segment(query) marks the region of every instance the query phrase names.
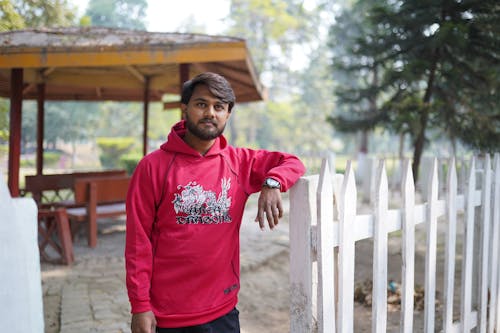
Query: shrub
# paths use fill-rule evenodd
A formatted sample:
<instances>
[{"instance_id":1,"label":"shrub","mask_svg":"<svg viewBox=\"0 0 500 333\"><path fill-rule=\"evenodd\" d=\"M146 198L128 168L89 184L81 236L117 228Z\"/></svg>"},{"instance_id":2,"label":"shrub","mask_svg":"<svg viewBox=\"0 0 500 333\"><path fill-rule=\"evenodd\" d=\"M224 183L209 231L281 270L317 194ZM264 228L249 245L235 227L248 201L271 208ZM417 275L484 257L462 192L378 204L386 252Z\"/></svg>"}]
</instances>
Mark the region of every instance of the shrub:
<instances>
[{"instance_id":1,"label":"shrub","mask_svg":"<svg viewBox=\"0 0 500 333\"><path fill-rule=\"evenodd\" d=\"M119 163L121 167L125 169L130 176L134 171L139 161L143 156L142 154L136 153L128 153L130 154L123 155L120 159Z\"/></svg>"},{"instance_id":2,"label":"shrub","mask_svg":"<svg viewBox=\"0 0 500 333\"><path fill-rule=\"evenodd\" d=\"M100 150L100 155L99 157L102 167L106 169L110 169L119 167L120 158L131 150L135 142L135 139L131 137L103 137L95 139Z\"/></svg>"},{"instance_id":3,"label":"shrub","mask_svg":"<svg viewBox=\"0 0 500 333\"><path fill-rule=\"evenodd\" d=\"M43 156L44 162L44 166L51 167L55 167L59 161L61 157L62 153L61 152L49 151L48 152L44 152Z\"/></svg>"},{"instance_id":4,"label":"shrub","mask_svg":"<svg viewBox=\"0 0 500 333\"><path fill-rule=\"evenodd\" d=\"M43 156L43 161L44 167L56 167L63 153L58 151L44 151ZM27 158L21 158L21 159L20 163L21 167L35 167L36 165L36 157L37 156L33 155Z\"/></svg>"}]
</instances>

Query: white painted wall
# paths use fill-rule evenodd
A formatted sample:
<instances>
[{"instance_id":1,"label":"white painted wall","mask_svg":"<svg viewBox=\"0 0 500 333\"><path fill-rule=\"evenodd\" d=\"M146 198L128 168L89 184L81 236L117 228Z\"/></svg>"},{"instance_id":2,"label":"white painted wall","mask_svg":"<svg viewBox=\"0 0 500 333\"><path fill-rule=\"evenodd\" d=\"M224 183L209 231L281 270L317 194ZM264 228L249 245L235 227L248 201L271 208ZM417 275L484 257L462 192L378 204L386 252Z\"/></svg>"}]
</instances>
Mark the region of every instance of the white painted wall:
<instances>
[{"instance_id":1,"label":"white painted wall","mask_svg":"<svg viewBox=\"0 0 500 333\"><path fill-rule=\"evenodd\" d=\"M44 333L43 303L41 281L37 226L37 208L35 203L32 199L24 198L12 198L6 184L1 180L0 185L0 320L0 332L17 332ZM0 179L4 179L0 173Z\"/></svg>"}]
</instances>

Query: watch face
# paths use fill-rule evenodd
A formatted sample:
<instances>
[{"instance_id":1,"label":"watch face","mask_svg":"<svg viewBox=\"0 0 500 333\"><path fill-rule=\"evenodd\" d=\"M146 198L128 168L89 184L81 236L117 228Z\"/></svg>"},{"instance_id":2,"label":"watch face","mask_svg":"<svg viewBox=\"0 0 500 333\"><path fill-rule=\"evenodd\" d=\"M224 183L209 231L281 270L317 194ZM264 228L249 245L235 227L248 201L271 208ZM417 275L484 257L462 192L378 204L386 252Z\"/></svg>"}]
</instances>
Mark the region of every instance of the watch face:
<instances>
[{"instance_id":1,"label":"watch face","mask_svg":"<svg viewBox=\"0 0 500 333\"><path fill-rule=\"evenodd\" d=\"M272 188L280 188L280 183L277 181L271 178L267 178L265 182L265 185Z\"/></svg>"}]
</instances>

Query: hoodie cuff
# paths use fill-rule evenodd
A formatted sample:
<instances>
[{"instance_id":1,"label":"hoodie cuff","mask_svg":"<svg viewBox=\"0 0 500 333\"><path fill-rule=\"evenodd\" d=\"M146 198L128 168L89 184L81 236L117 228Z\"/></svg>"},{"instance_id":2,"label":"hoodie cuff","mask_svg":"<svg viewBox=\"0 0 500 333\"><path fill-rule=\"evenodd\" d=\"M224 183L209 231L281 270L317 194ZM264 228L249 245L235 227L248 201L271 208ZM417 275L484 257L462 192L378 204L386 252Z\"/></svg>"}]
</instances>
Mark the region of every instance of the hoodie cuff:
<instances>
[{"instance_id":1,"label":"hoodie cuff","mask_svg":"<svg viewBox=\"0 0 500 333\"><path fill-rule=\"evenodd\" d=\"M152 309L149 300L147 301L136 301L138 300L132 301L133 300L130 301L131 305L131 312L132 314L145 312L153 310Z\"/></svg>"}]
</instances>

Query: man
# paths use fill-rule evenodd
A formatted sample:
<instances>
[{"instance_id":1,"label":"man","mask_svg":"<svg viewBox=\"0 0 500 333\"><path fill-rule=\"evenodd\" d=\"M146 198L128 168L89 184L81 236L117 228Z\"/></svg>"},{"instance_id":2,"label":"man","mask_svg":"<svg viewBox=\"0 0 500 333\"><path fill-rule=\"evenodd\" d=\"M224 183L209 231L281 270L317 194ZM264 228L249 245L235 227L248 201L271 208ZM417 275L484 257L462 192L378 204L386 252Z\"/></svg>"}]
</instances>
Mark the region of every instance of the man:
<instances>
[{"instance_id":1,"label":"man","mask_svg":"<svg viewBox=\"0 0 500 333\"><path fill-rule=\"evenodd\" d=\"M284 153L233 147L228 145L222 134L235 102L234 93L230 85L222 76L212 73L203 73L184 84L181 99L182 121L173 126L166 143L140 161L131 180L127 200L126 265L128 294L132 309L132 333L185 332L240 333L238 313L236 308L240 269L239 254L239 231L245 204L249 195L260 191L256 220L263 229L266 220L271 229L276 226L283 213L281 193L289 189L305 171L303 164L294 156Z\"/></svg>"}]
</instances>

